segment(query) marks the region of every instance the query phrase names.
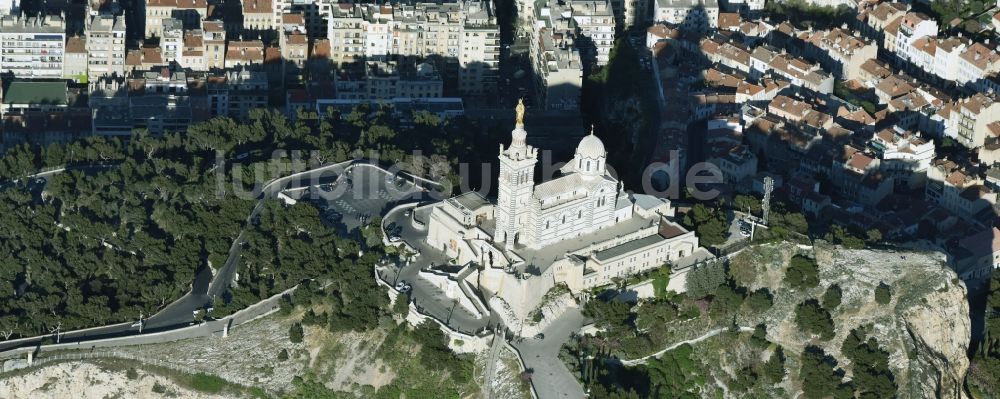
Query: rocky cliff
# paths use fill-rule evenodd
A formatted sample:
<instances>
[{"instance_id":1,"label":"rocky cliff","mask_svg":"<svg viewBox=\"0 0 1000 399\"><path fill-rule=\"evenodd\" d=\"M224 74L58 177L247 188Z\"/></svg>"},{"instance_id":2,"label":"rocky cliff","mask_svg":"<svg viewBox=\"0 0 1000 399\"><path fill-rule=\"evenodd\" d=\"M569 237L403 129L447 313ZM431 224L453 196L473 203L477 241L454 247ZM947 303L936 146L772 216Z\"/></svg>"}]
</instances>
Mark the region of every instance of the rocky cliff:
<instances>
[{"instance_id":1,"label":"rocky cliff","mask_svg":"<svg viewBox=\"0 0 1000 399\"><path fill-rule=\"evenodd\" d=\"M970 338L970 320L965 287L953 272L944 265L941 256L935 253L898 252L885 250L847 250L822 244L810 248L783 243L752 247L736 256L731 263L731 268L751 268L754 276L751 288L768 287L774 295L775 305L762 320L740 320L741 324L764 321L768 326L768 339L798 353L807 345L817 345L836 357L850 378L852 365L840 352L840 347L851 330L861 326L872 326L880 344L889 354L890 367L899 388L899 397L942 398L965 398L961 383L970 364L966 354ZM842 304L832 311L837 336L827 342L802 333L795 324L795 305L809 298L820 298L831 284L838 284L843 291ZM820 283L818 287L802 290L793 290L784 286L782 278L792 256L797 254L815 258L819 267ZM882 282L892 287L891 301L884 306L874 301L874 290ZM793 370L784 383L788 392L796 392L801 383Z\"/></svg>"}]
</instances>

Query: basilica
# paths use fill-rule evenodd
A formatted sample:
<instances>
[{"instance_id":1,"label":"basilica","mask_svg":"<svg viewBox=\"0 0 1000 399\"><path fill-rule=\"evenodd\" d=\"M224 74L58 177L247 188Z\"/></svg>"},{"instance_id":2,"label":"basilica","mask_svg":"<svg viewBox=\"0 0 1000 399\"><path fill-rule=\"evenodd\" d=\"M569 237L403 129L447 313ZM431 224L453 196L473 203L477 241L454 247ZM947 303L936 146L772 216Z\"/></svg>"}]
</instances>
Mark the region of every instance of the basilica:
<instances>
[{"instance_id":1,"label":"basilica","mask_svg":"<svg viewBox=\"0 0 1000 399\"><path fill-rule=\"evenodd\" d=\"M539 150L527 144L523 105L519 104L509 147L500 145L498 195L495 204L476 192L465 193L431 205L427 226L426 244L445 253L455 264L468 266L453 278L458 284L479 289L483 298L489 298L490 308L502 307L501 315L509 325L520 322L539 305L545 293L557 285L564 285L574 294L668 264L689 263L712 256L699 246L697 237L672 220L675 212L668 199L625 192L621 183L607 170L607 154L603 143L593 132L582 139L576 149L574 158L561 169L558 178L536 183L534 174ZM677 279L670 288L683 292L683 279Z\"/></svg>"}]
</instances>

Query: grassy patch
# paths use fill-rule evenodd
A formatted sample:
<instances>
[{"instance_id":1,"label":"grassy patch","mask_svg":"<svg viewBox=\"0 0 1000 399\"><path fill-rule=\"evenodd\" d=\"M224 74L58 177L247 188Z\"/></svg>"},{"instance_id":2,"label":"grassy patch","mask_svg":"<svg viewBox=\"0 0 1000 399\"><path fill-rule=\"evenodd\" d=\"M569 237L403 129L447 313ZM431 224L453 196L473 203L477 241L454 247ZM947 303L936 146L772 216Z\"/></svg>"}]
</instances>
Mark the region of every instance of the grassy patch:
<instances>
[{"instance_id":1,"label":"grassy patch","mask_svg":"<svg viewBox=\"0 0 1000 399\"><path fill-rule=\"evenodd\" d=\"M190 378L189 385L195 390L212 394L216 394L223 391L228 383L220 377L210 375L202 373L191 375Z\"/></svg>"}]
</instances>

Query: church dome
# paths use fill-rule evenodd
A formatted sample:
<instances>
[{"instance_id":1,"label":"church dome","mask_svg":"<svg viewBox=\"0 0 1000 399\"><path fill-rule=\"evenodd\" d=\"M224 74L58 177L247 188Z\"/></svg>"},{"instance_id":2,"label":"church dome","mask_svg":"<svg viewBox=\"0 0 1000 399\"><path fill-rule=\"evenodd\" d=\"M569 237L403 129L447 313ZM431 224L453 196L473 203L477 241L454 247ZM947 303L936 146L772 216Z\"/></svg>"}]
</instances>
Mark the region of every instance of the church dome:
<instances>
[{"instance_id":1,"label":"church dome","mask_svg":"<svg viewBox=\"0 0 1000 399\"><path fill-rule=\"evenodd\" d=\"M605 157L606 153L603 142L595 135L592 133L584 137L579 144L575 153L585 158L596 159Z\"/></svg>"}]
</instances>

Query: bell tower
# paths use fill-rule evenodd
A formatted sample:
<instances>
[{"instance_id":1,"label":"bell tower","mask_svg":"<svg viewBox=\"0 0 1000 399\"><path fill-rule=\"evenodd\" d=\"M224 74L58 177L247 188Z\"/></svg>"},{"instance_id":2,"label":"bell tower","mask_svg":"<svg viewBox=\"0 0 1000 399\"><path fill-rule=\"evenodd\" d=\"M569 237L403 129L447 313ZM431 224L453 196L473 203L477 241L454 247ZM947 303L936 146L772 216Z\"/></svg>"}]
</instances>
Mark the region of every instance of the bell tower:
<instances>
[{"instance_id":1,"label":"bell tower","mask_svg":"<svg viewBox=\"0 0 1000 399\"><path fill-rule=\"evenodd\" d=\"M526 133L523 120L525 109L523 101L519 100L516 110L516 124L512 134L511 145L505 149L501 143L499 156L500 166L498 189L498 199L495 208L496 231L493 238L497 242L504 242L508 249L517 243L523 243L528 239L525 227L529 222L530 202L534 186L534 171L537 160L537 149L526 144Z\"/></svg>"}]
</instances>

